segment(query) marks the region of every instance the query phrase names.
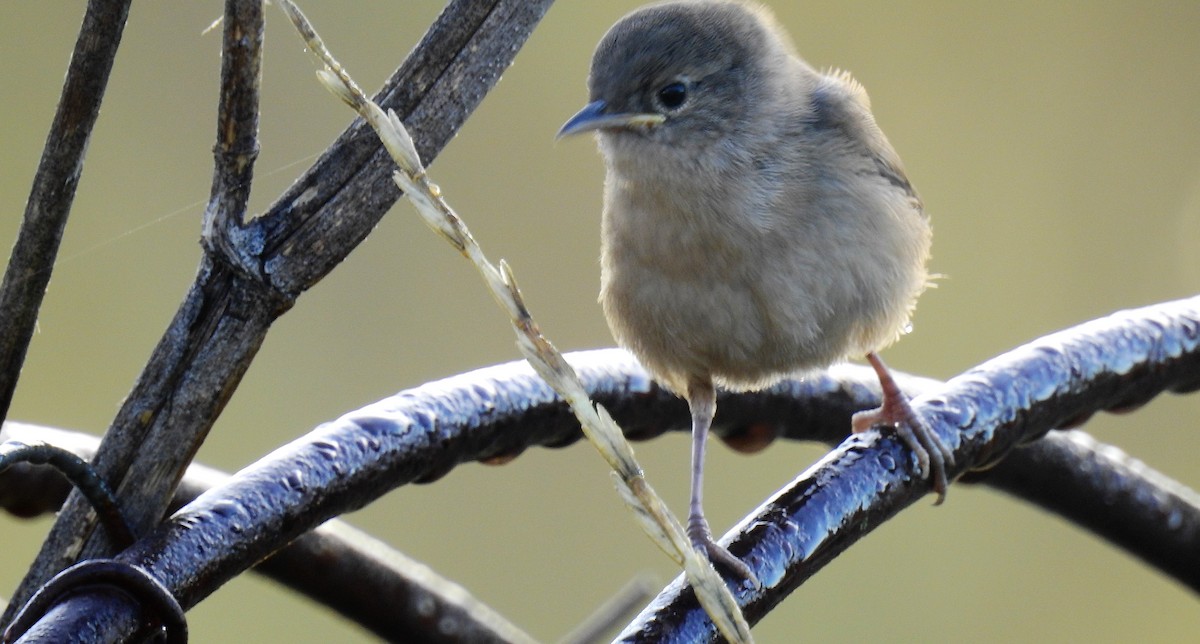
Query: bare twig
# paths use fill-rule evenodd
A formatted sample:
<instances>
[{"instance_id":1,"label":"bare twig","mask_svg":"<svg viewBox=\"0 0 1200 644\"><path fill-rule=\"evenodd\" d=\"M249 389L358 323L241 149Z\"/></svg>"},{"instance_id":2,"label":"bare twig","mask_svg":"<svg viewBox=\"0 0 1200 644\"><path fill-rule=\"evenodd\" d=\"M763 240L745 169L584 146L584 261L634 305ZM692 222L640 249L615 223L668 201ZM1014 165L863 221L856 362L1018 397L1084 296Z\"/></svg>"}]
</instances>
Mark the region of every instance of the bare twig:
<instances>
[{"instance_id":1,"label":"bare twig","mask_svg":"<svg viewBox=\"0 0 1200 644\"><path fill-rule=\"evenodd\" d=\"M271 320L289 308L292 302L258 286L211 253L205 255L196 281L106 436L94 465L116 491L132 530L141 534L161 518L176 483L226 402L260 345ZM244 208L250 173L256 130L257 93L262 21L261 13L245 6L256 3L230 1L226 8L222 80L213 192L206 225L217 215L235 220L241 215L227 210ZM107 555L115 550L103 534L95 531L95 517L77 495L72 496L46 539L39 554L5 614L5 622L51 576L78 559ZM250 66L244 73L236 69L241 64Z\"/></svg>"},{"instance_id":2,"label":"bare twig","mask_svg":"<svg viewBox=\"0 0 1200 644\"><path fill-rule=\"evenodd\" d=\"M274 320L292 307L295 298L326 275L362 241L399 195L390 178L393 166L374 135L357 122L264 214L238 230L236 254L205 253L195 282L106 435L95 465L116 490L134 530L142 532L162 517L176 481L240 381ZM378 100L408 118L418 128L416 147L432 159L492 87L549 6L552 0L453 0L422 41L382 89ZM112 552L102 539L93 538L94 520L83 503L73 497L64 508L29 573L12 599L19 605L46 579L80 557L101 556ZM255 75L238 73L233 76L245 82Z\"/></svg>"},{"instance_id":3,"label":"bare twig","mask_svg":"<svg viewBox=\"0 0 1200 644\"><path fill-rule=\"evenodd\" d=\"M55 260L82 171L89 140L98 114L129 10L130 0L90 0L67 72L62 92L26 206L23 222L0 287L0 421L6 417Z\"/></svg>"},{"instance_id":4,"label":"bare twig","mask_svg":"<svg viewBox=\"0 0 1200 644\"><path fill-rule=\"evenodd\" d=\"M254 163L259 152L258 132L262 50L264 27L261 0L227 0L225 10L220 99L214 156L215 160L210 200L204 215L201 238L207 249L244 270L253 267L253 250L241 237L243 221L252 183Z\"/></svg>"}]
</instances>

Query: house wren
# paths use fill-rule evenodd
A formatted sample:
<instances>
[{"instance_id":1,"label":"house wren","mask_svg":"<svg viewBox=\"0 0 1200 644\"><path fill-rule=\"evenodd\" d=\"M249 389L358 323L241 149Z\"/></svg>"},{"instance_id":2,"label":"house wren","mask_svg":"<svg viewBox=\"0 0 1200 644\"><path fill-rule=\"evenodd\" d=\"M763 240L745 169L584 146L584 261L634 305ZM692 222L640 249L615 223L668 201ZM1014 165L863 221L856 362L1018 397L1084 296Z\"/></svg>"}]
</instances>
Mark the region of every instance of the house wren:
<instances>
[{"instance_id":1,"label":"house wren","mask_svg":"<svg viewBox=\"0 0 1200 644\"><path fill-rule=\"evenodd\" d=\"M701 505L705 442L715 410L715 385L734 390L753 389L851 357L865 356L880 378L883 406L854 416L853 431L892 425L940 496L944 496L952 453L914 411L875 352L895 341L907 327L918 295L928 286L930 223L897 155L874 121L864 89L845 72L820 73L799 58L769 12L754 4L723 0L671 2L643 7L621 19L605 35L595 51L589 78L590 103L564 125L558 136L594 131L607 168L602 219L601 304L617 343L630 350L659 382L687 399L692 414L692 490L687 533L695 546L716 562L750 578L749 568L714 541Z\"/></svg>"}]
</instances>

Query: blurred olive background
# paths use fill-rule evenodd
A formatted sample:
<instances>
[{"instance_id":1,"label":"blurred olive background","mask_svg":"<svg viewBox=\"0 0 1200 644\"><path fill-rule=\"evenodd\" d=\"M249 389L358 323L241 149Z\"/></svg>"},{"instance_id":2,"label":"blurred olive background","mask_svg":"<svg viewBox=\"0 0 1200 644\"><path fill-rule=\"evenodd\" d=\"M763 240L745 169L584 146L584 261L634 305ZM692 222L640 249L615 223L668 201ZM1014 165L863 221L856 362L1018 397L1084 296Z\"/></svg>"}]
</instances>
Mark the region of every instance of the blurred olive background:
<instances>
[{"instance_id":1,"label":"blurred olive background","mask_svg":"<svg viewBox=\"0 0 1200 644\"><path fill-rule=\"evenodd\" d=\"M848 68L870 91L878 119L899 151L935 222L934 270L949 276L922 299L913 334L884 355L894 367L942 379L1040 335L1114 311L1194 294L1200 273L1200 2L888 2L772 3L803 54L814 66ZM69 227L10 415L15 419L102 433L189 285L200 255L196 236L210 177L221 34L200 32L222 13L221 2L135 2L90 151ZM761 641L1179 641L1200 632L1200 613L1193 593L1071 525L989 490L963 485L939 509L921 502L862 541L795 594L755 630ZM328 419L402 389L518 356L511 333L469 265L421 224L403 201L354 254L278 323L198 459L236 471ZM563 1L555 5L497 88L432 166L433 175L490 255L509 259L544 330L563 350L606 346L612 343L595 300L602 165L589 140L553 141L558 126L586 101L585 77L593 47L609 25L638 3ZM622 509L600 458L583 443L558 451L535 449L505 467L463 466L433 485L401 488L348 519L458 582L541 640L557 639L632 576L648 570L664 582L676 572ZM0 2L0 44L6 72L0 87L0 248L12 246L85 3ZM251 209L260 213L348 123L351 113L314 81L312 60L276 8L268 16L260 154ZM196 641L369 641L354 625L249 574L227 585L189 614ZM377 87L399 63L440 9L441 2L372 3L323 1L302 5L339 58L365 88ZM1189 485L1199 486L1196 424L1200 398L1167 396L1128 416L1096 418L1088 430ZM824 453L818 446L779 443L749 458L717 446L711 454L707 509L720 532ZM686 505L687 437L679 433L637 447L651 481L680 513ZM1 595L16 585L50 523L2 518Z\"/></svg>"}]
</instances>

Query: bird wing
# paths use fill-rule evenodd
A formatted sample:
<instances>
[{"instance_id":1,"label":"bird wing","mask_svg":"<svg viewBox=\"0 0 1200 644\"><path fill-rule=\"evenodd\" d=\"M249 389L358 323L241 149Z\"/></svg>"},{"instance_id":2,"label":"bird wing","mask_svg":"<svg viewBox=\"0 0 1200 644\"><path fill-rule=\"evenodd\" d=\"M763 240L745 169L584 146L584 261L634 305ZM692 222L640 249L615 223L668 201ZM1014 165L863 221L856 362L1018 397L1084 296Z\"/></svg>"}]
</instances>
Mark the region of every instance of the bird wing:
<instances>
[{"instance_id":1,"label":"bird wing","mask_svg":"<svg viewBox=\"0 0 1200 644\"><path fill-rule=\"evenodd\" d=\"M913 201L917 209L924 213L920 198L908 179L898 155L876 123L870 109L870 102L866 91L848 72L836 70L822 75L810 94L811 106L809 127L839 130L845 141L858 148L872 160L874 166L864 171L874 173L901 190Z\"/></svg>"}]
</instances>

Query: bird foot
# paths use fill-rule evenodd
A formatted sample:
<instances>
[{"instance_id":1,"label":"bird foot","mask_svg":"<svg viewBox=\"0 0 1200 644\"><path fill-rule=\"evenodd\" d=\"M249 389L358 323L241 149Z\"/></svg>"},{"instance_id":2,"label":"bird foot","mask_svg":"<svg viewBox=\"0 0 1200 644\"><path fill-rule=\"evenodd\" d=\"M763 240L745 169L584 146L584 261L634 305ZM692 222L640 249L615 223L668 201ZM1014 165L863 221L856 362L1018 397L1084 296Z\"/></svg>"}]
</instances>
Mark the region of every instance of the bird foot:
<instances>
[{"instance_id":1,"label":"bird foot","mask_svg":"<svg viewBox=\"0 0 1200 644\"><path fill-rule=\"evenodd\" d=\"M689 516L687 532L693 547L703 555L718 568L722 568L749 583L756 588L760 588L761 584L749 566L733 555L723 546L717 543L714 539L706 519L702 516Z\"/></svg>"},{"instance_id":2,"label":"bird foot","mask_svg":"<svg viewBox=\"0 0 1200 644\"><path fill-rule=\"evenodd\" d=\"M883 394L881 408L856 413L852 418L852 432L860 433L878 426L892 427L899 438L916 456L920 472L931 480L933 490L939 495L934 505L940 505L945 499L948 483L947 468L954 465L953 451L928 426L910 404L909 399L900 390L881 361L873 355L868 355L880 378Z\"/></svg>"}]
</instances>

